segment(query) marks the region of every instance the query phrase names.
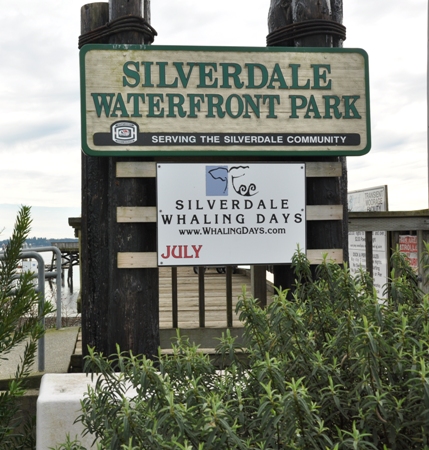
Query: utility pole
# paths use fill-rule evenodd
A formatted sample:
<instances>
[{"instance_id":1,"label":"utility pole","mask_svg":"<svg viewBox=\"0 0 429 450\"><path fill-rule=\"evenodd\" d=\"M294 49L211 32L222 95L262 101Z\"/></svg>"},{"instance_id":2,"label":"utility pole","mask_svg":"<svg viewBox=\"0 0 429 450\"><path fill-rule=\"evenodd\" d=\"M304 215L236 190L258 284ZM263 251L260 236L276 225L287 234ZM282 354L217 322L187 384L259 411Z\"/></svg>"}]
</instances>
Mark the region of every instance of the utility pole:
<instances>
[{"instance_id":1,"label":"utility pole","mask_svg":"<svg viewBox=\"0 0 429 450\"><path fill-rule=\"evenodd\" d=\"M268 46L319 47L342 47L342 43L345 36L345 30L342 25L343 13L343 0L302 0L298 2L290 0L271 0L268 21L269 34L267 38ZM343 205L343 221L324 221L307 223L307 248L318 249L343 248L343 261L348 261L348 225L347 194L347 170L345 157L310 157L299 159L308 162L321 161L342 162L342 176L337 178L307 178L307 205ZM289 266L274 266L274 285L289 288L294 284L294 274Z\"/></svg>"},{"instance_id":2,"label":"utility pole","mask_svg":"<svg viewBox=\"0 0 429 450\"><path fill-rule=\"evenodd\" d=\"M129 206L156 206L156 191L155 180L150 180L132 178L122 179L116 178L116 163L122 161L138 161L125 158L82 156L82 331L83 353L87 355L87 346L95 347L97 351L109 355L115 353L117 343L123 351L131 351L135 354L143 354L149 357L156 355L159 344L159 328L158 269L118 269L117 256L119 252L156 251L156 224L126 224L117 222L117 208ZM110 0L110 3L94 3L83 6L81 10L82 22L82 36L120 18L150 17L150 1L146 0L143 7L142 0ZM120 32L94 40L90 43L129 44L146 44L150 43L146 35L125 24L121 26Z\"/></svg>"}]
</instances>

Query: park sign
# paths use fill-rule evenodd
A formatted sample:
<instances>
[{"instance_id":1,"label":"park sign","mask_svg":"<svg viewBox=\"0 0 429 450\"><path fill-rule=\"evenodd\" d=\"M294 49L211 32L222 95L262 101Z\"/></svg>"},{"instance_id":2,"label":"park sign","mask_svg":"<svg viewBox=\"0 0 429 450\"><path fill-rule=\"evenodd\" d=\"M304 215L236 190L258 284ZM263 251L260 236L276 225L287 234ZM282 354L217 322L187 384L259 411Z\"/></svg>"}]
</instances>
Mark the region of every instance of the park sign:
<instances>
[{"instance_id":1,"label":"park sign","mask_svg":"<svg viewBox=\"0 0 429 450\"><path fill-rule=\"evenodd\" d=\"M80 52L81 70L82 147L85 154L98 156L257 155L349 156L366 154L371 147L368 63L367 55L362 49L269 47L265 48L148 46L142 45L85 45Z\"/></svg>"}]
</instances>

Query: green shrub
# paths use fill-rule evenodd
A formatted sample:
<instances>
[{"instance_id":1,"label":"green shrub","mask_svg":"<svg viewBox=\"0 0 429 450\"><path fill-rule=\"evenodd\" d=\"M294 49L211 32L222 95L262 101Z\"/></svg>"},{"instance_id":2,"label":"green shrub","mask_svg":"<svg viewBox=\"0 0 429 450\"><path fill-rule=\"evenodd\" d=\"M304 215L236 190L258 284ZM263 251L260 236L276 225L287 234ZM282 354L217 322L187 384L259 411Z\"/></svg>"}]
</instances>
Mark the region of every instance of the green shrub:
<instances>
[{"instance_id":1,"label":"green shrub","mask_svg":"<svg viewBox=\"0 0 429 450\"><path fill-rule=\"evenodd\" d=\"M0 391L0 449L9 449L32 448L34 444L34 435L31 423L23 424L24 419L20 413L18 399L24 395L26 386L26 381L34 361L37 348L37 340L45 333L40 320L53 309L47 303L43 309L38 309L40 295L34 289L32 274L28 273L17 274L20 261L20 253L30 230L30 208L23 206L19 211L12 235L4 253L4 257L0 259L0 362L8 359L8 354L17 346L25 343L21 357L21 362L16 369L14 376L9 382L7 391Z\"/></svg>"},{"instance_id":2,"label":"green shrub","mask_svg":"<svg viewBox=\"0 0 429 450\"><path fill-rule=\"evenodd\" d=\"M389 295L386 301L378 300L371 279L364 273L354 279L347 269L326 261L318 267L316 279L312 279L309 263L304 254L297 253L294 258L296 285L292 301L287 300L287 291L278 290L271 304L264 310L244 292L236 308L245 324L246 359L229 334L224 336L218 347L217 368L211 360L179 335L171 356L160 355L156 361L119 353L109 360L91 350L86 360L86 369L101 375L94 390L90 388L82 403L81 420L87 432L93 433L102 449L303 449L383 449L388 450L429 449L429 298L419 290L416 277L401 253L393 254L391 279L386 287ZM136 391L127 399L126 392L131 387Z\"/></svg>"}]
</instances>

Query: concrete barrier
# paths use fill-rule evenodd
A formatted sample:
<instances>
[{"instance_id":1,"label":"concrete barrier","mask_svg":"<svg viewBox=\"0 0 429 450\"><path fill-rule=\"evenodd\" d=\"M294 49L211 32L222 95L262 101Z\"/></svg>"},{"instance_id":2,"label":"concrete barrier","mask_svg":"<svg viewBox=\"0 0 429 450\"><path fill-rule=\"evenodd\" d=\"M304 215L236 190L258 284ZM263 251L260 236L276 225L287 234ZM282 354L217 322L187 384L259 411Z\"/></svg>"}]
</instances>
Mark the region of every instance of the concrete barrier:
<instances>
[{"instance_id":1,"label":"concrete barrier","mask_svg":"<svg viewBox=\"0 0 429 450\"><path fill-rule=\"evenodd\" d=\"M83 428L83 424L74 422L80 413L80 402L87 391L88 386L95 386L95 377L92 382L90 377L85 374L77 373L75 374L47 374L42 377L37 406L36 450L49 450L66 441L66 435L69 434L72 440L77 438L87 449L96 448L91 446L94 440L94 436L90 435L82 436Z\"/></svg>"}]
</instances>

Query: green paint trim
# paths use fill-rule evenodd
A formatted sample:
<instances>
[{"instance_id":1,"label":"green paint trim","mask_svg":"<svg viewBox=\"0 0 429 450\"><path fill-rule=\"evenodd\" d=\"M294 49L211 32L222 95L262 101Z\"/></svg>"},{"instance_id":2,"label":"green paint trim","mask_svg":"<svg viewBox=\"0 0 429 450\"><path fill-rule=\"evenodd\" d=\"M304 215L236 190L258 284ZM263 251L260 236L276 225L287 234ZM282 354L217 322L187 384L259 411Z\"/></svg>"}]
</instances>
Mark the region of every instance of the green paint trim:
<instances>
[{"instance_id":1,"label":"green paint trim","mask_svg":"<svg viewBox=\"0 0 429 450\"><path fill-rule=\"evenodd\" d=\"M176 52L181 51L223 52L246 52L269 53L273 52L288 53L358 53L362 55L367 64L368 56L365 50L357 48L338 48L316 47L242 47L202 46L184 46L164 45L160 46L154 45L147 45L101 44L87 44L80 49L80 54L83 55L92 50L117 50L121 51L126 50L163 51L172 51Z\"/></svg>"},{"instance_id":2,"label":"green paint trim","mask_svg":"<svg viewBox=\"0 0 429 450\"><path fill-rule=\"evenodd\" d=\"M139 151L121 150L123 151L95 151L87 147L83 149L84 153L90 156L125 157L133 156L140 157L152 157L157 156L161 157L168 156L185 156L189 157L202 156L235 156L239 157L244 156L300 156L304 157L309 156L361 156L369 152L365 149L357 151L343 150L322 150L318 151L314 150L298 150L294 149L288 150L253 150L223 150L207 149L201 150L201 149L177 151L163 151L159 150Z\"/></svg>"}]
</instances>

